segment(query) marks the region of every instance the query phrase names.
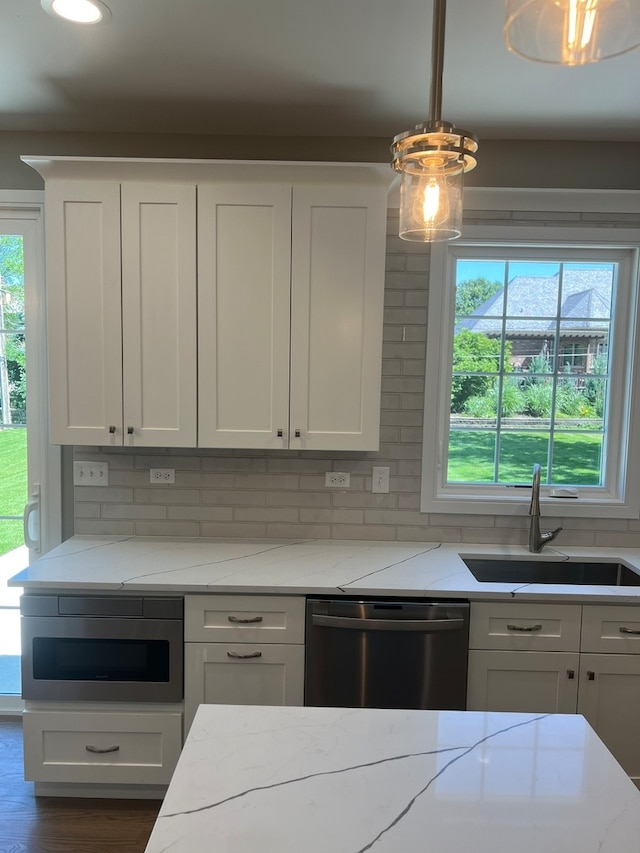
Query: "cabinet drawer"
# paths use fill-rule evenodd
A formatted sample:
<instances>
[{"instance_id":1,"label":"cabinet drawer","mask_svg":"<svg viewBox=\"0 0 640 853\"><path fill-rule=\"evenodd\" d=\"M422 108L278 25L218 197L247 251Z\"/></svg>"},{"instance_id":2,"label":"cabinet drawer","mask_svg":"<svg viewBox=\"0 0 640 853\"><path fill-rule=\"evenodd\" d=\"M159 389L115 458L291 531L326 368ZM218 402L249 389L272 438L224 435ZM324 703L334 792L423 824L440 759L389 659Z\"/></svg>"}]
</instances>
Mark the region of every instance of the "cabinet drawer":
<instances>
[{"instance_id":1,"label":"cabinet drawer","mask_svg":"<svg viewBox=\"0 0 640 853\"><path fill-rule=\"evenodd\" d=\"M203 703L253 705L298 706L304 705L304 645L281 645L187 643L185 647L185 735L189 729L198 706Z\"/></svg>"},{"instance_id":2,"label":"cabinet drawer","mask_svg":"<svg viewBox=\"0 0 640 853\"><path fill-rule=\"evenodd\" d=\"M470 649L534 650L547 651L579 651L580 643L581 605L560 605L535 602L529 603L480 603L471 604L470 629Z\"/></svg>"},{"instance_id":3,"label":"cabinet drawer","mask_svg":"<svg viewBox=\"0 0 640 853\"><path fill-rule=\"evenodd\" d=\"M124 784L168 784L180 754L182 743L182 713L26 711L23 716L25 779L43 782L109 783Z\"/></svg>"},{"instance_id":4,"label":"cabinet drawer","mask_svg":"<svg viewBox=\"0 0 640 853\"><path fill-rule=\"evenodd\" d=\"M212 595L185 596L185 641L190 642L213 642L286 643L299 644L304 642L304 625L305 603L304 597L232 595Z\"/></svg>"},{"instance_id":5,"label":"cabinet drawer","mask_svg":"<svg viewBox=\"0 0 640 853\"><path fill-rule=\"evenodd\" d=\"M615 606L584 606L583 613L581 648L582 652L601 652L635 654L640 654L640 606Z\"/></svg>"}]
</instances>

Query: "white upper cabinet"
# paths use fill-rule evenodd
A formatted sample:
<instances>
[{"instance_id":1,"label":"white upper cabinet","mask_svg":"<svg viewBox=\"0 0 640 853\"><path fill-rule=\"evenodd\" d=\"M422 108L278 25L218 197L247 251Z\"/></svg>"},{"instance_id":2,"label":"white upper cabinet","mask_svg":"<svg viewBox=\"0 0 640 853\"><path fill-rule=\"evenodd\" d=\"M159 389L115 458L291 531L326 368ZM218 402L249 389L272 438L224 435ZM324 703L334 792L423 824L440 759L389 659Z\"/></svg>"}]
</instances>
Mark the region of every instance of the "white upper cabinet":
<instances>
[{"instance_id":1,"label":"white upper cabinet","mask_svg":"<svg viewBox=\"0 0 640 853\"><path fill-rule=\"evenodd\" d=\"M290 250L291 240L291 187L286 185L256 186L222 184L198 186L198 238L199 270L198 292L199 386L199 446L253 448L286 448L289 402Z\"/></svg>"},{"instance_id":2,"label":"white upper cabinet","mask_svg":"<svg viewBox=\"0 0 640 853\"><path fill-rule=\"evenodd\" d=\"M142 446L196 446L197 432L196 260L195 255L196 224L195 191L194 186L167 184L139 184L134 182L122 185L122 286L124 442Z\"/></svg>"},{"instance_id":3,"label":"white upper cabinet","mask_svg":"<svg viewBox=\"0 0 640 853\"><path fill-rule=\"evenodd\" d=\"M378 448L385 243L386 195L385 188L329 182L325 184L261 185L207 185L199 187L199 322L200 378L199 445L211 447L370 450Z\"/></svg>"},{"instance_id":4,"label":"white upper cabinet","mask_svg":"<svg viewBox=\"0 0 640 853\"><path fill-rule=\"evenodd\" d=\"M50 435L52 443L69 444L109 444L117 438L108 432L111 424L117 431L122 444L122 341L121 318L120 184L60 181L46 186L46 271L48 331L50 415Z\"/></svg>"},{"instance_id":5,"label":"white upper cabinet","mask_svg":"<svg viewBox=\"0 0 640 853\"><path fill-rule=\"evenodd\" d=\"M45 179L46 254L50 380L51 442L63 444L316 450L376 450L379 445L379 424L387 190L393 173L386 165L364 164L131 160L55 157L24 157Z\"/></svg>"},{"instance_id":6,"label":"white upper cabinet","mask_svg":"<svg viewBox=\"0 0 640 853\"><path fill-rule=\"evenodd\" d=\"M195 190L194 186L76 181L52 181L46 185L46 235L51 431L52 443L149 446L194 446L196 442L196 351Z\"/></svg>"}]
</instances>

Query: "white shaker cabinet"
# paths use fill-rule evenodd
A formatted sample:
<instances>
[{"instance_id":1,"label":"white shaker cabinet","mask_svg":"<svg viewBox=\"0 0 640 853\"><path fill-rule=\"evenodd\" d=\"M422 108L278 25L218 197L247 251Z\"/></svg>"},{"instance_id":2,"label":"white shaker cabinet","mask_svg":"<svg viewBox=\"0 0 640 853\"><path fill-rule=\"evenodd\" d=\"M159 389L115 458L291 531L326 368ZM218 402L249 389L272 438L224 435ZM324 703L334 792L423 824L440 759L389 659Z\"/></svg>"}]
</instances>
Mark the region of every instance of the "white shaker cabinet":
<instances>
[{"instance_id":1,"label":"white shaker cabinet","mask_svg":"<svg viewBox=\"0 0 640 853\"><path fill-rule=\"evenodd\" d=\"M386 207L386 187L337 182L329 176L326 183L262 184L211 184L198 187L200 409L199 414L199 445L212 447L366 450L378 449Z\"/></svg>"},{"instance_id":2,"label":"white shaker cabinet","mask_svg":"<svg viewBox=\"0 0 640 853\"><path fill-rule=\"evenodd\" d=\"M185 600L185 712L184 733L186 737L198 707L201 703L280 705L304 705L304 617L305 599L301 597L235 595L213 595L186 595Z\"/></svg>"},{"instance_id":3,"label":"white shaker cabinet","mask_svg":"<svg viewBox=\"0 0 640 853\"><path fill-rule=\"evenodd\" d=\"M477 602L471 608L467 709L488 711L583 714L631 778L640 785L640 612L639 606L606 605L547 604L533 601L529 603Z\"/></svg>"},{"instance_id":4,"label":"white shaker cabinet","mask_svg":"<svg viewBox=\"0 0 640 853\"><path fill-rule=\"evenodd\" d=\"M52 443L140 446L194 446L196 442L196 341L195 186L175 184L73 180L47 181L45 194L51 435Z\"/></svg>"}]
</instances>

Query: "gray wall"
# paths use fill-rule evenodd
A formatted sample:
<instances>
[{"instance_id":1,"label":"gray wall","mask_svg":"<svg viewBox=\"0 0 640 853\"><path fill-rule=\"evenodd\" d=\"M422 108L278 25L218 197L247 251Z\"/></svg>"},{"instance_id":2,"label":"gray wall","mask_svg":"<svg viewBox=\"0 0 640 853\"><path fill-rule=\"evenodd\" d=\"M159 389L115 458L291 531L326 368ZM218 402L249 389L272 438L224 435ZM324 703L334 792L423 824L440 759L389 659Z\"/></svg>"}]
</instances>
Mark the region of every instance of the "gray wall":
<instances>
[{"instance_id":1,"label":"gray wall","mask_svg":"<svg viewBox=\"0 0 640 853\"><path fill-rule=\"evenodd\" d=\"M335 160L381 162L388 161L390 140L370 138L284 138L220 137L150 134L0 133L0 189L41 189L43 185L39 175L19 160L22 154L94 156L202 158L214 159ZM640 144L631 142L571 142L480 140L478 167L465 179L469 186L555 187L562 188L640 189Z\"/></svg>"}]
</instances>

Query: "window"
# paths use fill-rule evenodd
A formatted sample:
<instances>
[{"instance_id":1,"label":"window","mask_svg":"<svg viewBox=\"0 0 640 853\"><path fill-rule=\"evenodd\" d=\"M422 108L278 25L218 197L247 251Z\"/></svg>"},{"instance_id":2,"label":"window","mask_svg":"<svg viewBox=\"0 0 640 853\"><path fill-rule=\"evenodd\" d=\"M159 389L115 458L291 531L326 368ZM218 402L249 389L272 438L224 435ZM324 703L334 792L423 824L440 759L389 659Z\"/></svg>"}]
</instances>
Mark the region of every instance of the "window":
<instances>
[{"instance_id":1,"label":"window","mask_svg":"<svg viewBox=\"0 0 640 853\"><path fill-rule=\"evenodd\" d=\"M511 228L503 241L484 237L489 229L476 228L463 243L433 245L430 275L422 510L430 512L521 513L529 497L517 488L530 486L534 462L542 466L543 497L553 497L558 516L637 517L639 513L638 477L626 476L636 452L638 428L632 417L636 354L637 246L617 240L603 243L604 229L599 231L596 245L593 229L571 229L571 241L548 242L548 230ZM617 236L606 228L608 239Z\"/></svg>"}]
</instances>

